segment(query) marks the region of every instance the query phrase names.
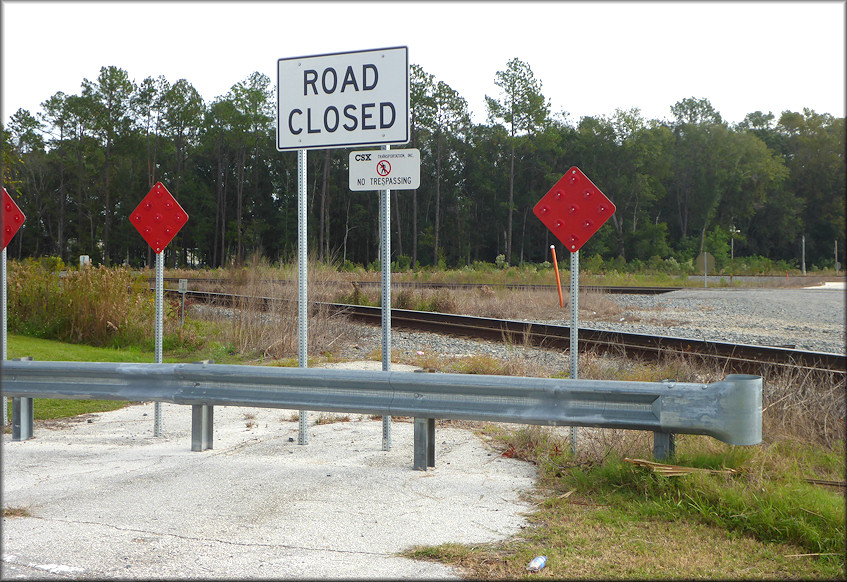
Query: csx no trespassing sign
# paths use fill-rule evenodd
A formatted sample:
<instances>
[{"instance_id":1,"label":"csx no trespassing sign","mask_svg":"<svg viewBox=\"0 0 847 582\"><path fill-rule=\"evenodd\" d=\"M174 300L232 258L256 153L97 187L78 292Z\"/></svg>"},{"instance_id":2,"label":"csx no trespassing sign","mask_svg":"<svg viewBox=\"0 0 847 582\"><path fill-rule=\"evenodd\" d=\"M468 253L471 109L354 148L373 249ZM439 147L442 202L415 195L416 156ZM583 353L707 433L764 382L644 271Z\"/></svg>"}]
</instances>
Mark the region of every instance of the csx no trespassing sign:
<instances>
[{"instance_id":1,"label":"csx no trespassing sign","mask_svg":"<svg viewBox=\"0 0 847 582\"><path fill-rule=\"evenodd\" d=\"M349 154L349 187L351 191L412 190L420 187L420 151L414 148L407 149L364 151L354 151Z\"/></svg>"}]
</instances>

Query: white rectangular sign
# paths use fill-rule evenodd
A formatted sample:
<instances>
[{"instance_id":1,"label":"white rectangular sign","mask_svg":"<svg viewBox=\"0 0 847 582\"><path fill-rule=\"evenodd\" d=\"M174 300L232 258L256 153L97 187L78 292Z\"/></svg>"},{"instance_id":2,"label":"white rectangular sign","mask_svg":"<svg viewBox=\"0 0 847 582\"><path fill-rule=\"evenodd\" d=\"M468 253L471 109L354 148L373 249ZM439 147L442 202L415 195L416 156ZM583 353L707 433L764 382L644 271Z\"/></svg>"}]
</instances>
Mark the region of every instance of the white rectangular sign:
<instances>
[{"instance_id":1,"label":"white rectangular sign","mask_svg":"<svg viewBox=\"0 0 847 582\"><path fill-rule=\"evenodd\" d=\"M396 190L411 190L419 188L420 182L420 153L418 149L410 149L396 150L355 151L349 154L349 188L353 191Z\"/></svg>"},{"instance_id":2,"label":"white rectangular sign","mask_svg":"<svg viewBox=\"0 0 847 582\"><path fill-rule=\"evenodd\" d=\"M409 72L407 47L388 48L281 59L278 60L277 149L281 151L296 149L322 149L381 144L401 144L409 142Z\"/></svg>"}]
</instances>

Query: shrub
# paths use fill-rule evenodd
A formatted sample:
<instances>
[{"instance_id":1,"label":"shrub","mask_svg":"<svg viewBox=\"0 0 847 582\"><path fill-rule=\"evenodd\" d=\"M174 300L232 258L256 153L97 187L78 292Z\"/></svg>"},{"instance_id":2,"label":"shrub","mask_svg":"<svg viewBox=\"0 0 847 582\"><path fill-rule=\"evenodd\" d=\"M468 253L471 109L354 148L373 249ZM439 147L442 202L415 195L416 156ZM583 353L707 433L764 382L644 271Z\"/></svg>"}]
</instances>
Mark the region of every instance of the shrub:
<instances>
[{"instance_id":1,"label":"shrub","mask_svg":"<svg viewBox=\"0 0 847 582\"><path fill-rule=\"evenodd\" d=\"M393 302L393 306L399 309L410 310L415 309L414 290L405 287L396 297Z\"/></svg>"},{"instance_id":2,"label":"shrub","mask_svg":"<svg viewBox=\"0 0 847 582\"><path fill-rule=\"evenodd\" d=\"M101 346L119 347L141 343L151 331L155 313L154 299L147 289L144 280L136 277L126 268L108 268L103 266L69 271L63 277L51 270L57 262L25 261L21 263L10 262L8 272L8 296L9 329L14 332L36 337Z\"/></svg>"},{"instance_id":3,"label":"shrub","mask_svg":"<svg viewBox=\"0 0 847 582\"><path fill-rule=\"evenodd\" d=\"M411 257L404 255L399 255L394 266L396 270L401 271L408 271L411 267Z\"/></svg>"}]
</instances>

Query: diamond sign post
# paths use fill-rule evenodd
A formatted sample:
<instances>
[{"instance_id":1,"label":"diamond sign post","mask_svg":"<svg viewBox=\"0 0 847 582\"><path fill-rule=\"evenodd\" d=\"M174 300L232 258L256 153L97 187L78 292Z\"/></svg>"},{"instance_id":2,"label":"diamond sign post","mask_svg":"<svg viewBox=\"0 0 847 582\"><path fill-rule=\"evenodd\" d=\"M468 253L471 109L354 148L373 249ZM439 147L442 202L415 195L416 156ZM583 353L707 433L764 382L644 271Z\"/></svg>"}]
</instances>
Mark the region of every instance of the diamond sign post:
<instances>
[{"instance_id":1,"label":"diamond sign post","mask_svg":"<svg viewBox=\"0 0 847 582\"><path fill-rule=\"evenodd\" d=\"M26 218L17 205L11 198L4 187L2 189L2 213L0 213L0 229L2 229L2 255L0 259L0 290L2 307L0 309L2 320L2 360L6 361L7 357L7 246L24 222ZM4 395L2 400L3 412L3 427L8 423L7 399Z\"/></svg>"},{"instance_id":2,"label":"diamond sign post","mask_svg":"<svg viewBox=\"0 0 847 582\"><path fill-rule=\"evenodd\" d=\"M571 282L570 370L572 379L578 379L578 290L579 250L615 212L615 205L574 165L562 177L541 199L532 211L564 245L571 253ZM571 443L573 454L577 453L577 427L571 427Z\"/></svg>"},{"instance_id":3,"label":"diamond sign post","mask_svg":"<svg viewBox=\"0 0 847 582\"><path fill-rule=\"evenodd\" d=\"M153 249L156 254L155 310L155 363L162 363L163 303L163 251L188 220L188 216L162 183L158 181L130 215L130 221L144 239ZM154 402L154 436L161 436L161 402Z\"/></svg>"}]
</instances>

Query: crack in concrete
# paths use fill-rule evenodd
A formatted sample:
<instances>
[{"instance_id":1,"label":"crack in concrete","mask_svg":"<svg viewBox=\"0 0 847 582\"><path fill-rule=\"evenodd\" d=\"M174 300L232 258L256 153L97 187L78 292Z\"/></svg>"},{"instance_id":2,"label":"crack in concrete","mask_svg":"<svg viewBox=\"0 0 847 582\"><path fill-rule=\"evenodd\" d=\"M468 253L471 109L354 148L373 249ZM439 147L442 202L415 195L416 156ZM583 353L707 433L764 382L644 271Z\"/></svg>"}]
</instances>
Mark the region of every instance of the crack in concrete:
<instances>
[{"instance_id":1,"label":"crack in concrete","mask_svg":"<svg viewBox=\"0 0 847 582\"><path fill-rule=\"evenodd\" d=\"M111 524L93 521L71 520L33 516L29 519L36 519L47 522L56 522L74 525L91 525L104 527L119 531L181 539L186 541L211 542L234 546L253 547L276 548L345 554L383 556L381 557L396 557L396 554L388 552L374 552L359 550L349 550L329 548L319 548L286 544L273 544L261 542L243 542L214 538L205 538L178 534L167 532L162 532L132 528L119 527Z\"/></svg>"}]
</instances>

